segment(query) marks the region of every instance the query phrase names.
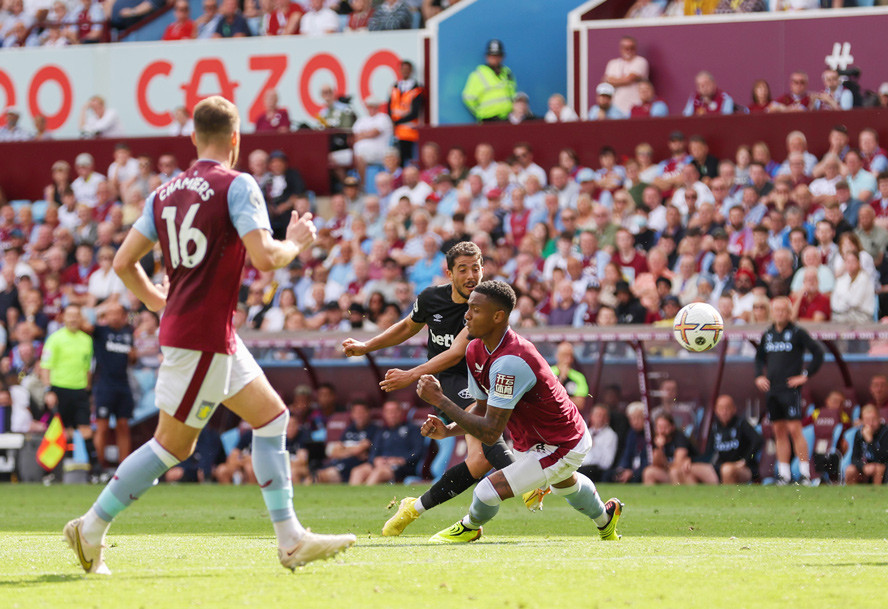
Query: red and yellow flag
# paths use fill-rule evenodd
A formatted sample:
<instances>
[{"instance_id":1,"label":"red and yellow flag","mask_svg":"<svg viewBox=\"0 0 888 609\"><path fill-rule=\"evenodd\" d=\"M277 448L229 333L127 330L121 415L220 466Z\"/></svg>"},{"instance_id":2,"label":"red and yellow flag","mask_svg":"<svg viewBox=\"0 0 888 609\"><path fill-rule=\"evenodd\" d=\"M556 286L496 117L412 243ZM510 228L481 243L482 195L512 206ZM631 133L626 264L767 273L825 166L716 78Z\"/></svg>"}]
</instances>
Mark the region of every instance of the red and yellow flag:
<instances>
[{"instance_id":1,"label":"red and yellow flag","mask_svg":"<svg viewBox=\"0 0 888 609\"><path fill-rule=\"evenodd\" d=\"M47 471L52 471L59 463L63 458L67 450L67 441L62 422L57 413L52 419L45 433L40 446L37 452L37 462Z\"/></svg>"}]
</instances>

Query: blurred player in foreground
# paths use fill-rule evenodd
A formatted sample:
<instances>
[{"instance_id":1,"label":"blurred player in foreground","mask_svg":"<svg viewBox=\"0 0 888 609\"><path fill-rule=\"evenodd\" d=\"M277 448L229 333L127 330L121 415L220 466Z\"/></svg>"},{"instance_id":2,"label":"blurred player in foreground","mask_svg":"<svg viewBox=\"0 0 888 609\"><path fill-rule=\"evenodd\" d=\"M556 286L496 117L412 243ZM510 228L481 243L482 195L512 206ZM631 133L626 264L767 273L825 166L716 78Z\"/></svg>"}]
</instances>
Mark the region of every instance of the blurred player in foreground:
<instances>
[{"instance_id":1,"label":"blurred player in foreground","mask_svg":"<svg viewBox=\"0 0 888 609\"><path fill-rule=\"evenodd\" d=\"M591 447L590 435L580 413L534 345L510 330L508 320L516 299L511 287L502 281L486 281L478 285L469 298L466 325L471 340L466 353L469 375L469 389L476 401L471 409L463 411L445 396L437 379L429 374L420 378L417 391L420 397L440 410L455 422L446 425L437 417L430 414L422 429L423 434L435 439L467 433L485 442L494 441L508 426L516 449L522 453L513 464L488 476L476 486L468 515L449 528L439 532L429 540L434 543L472 542L481 536L483 524L495 517L501 501L548 484L554 494L564 496L570 505L593 520L603 540L618 540L616 526L621 515L622 503L614 498L602 503L594 484L584 475L576 472Z\"/></svg>"},{"instance_id":2,"label":"blurred player in foreground","mask_svg":"<svg viewBox=\"0 0 888 609\"><path fill-rule=\"evenodd\" d=\"M154 437L124 460L89 512L64 526L64 535L86 573L111 573L104 561L105 534L113 519L149 489L157 478L192 454L199 434L220 401L253 427L252 453L254 470L275 530L281 564L288 569L331 556L355 543L355 535L318 535L304 529L294 513L289 456L284 447L289 412L233 328L233 317L246 252L258 270L268 271L284 267L316 239L310 214L292 216L283 242L272 239L269 217L259 186L251 175L235 171L240 141L238 109L219 95L200 102L193 112L195 144L199 159L191 168L149 195L143 213L115 256L114 269L129 289L152 311L165 310L160 325L160 342L164 359L159 371L156 392L160 415ZM161 285L153 285L138 262L159 239L169 275Z\"/></svg>"}]
</instances>

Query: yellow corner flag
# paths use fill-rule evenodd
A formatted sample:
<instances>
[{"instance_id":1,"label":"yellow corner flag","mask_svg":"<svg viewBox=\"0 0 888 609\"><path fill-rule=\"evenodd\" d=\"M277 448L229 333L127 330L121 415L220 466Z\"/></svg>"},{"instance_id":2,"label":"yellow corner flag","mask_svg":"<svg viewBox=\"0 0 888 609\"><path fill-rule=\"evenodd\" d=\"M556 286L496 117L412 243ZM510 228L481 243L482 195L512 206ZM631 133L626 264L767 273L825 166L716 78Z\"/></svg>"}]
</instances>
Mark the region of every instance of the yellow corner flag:
<instances>
[{"instance_id":1,"label":"yellow corner flag","mask_svg":"<svg viewBox=\"0 0 888 609\"><path fill-rule=\"evenodd\" d=\"M59 463L63 458L67 450L67 443L62 422L58 414L53 417L45 433L40 446L37 452L37 462L47 471L52 471Z\"/></svg>"}]
</instances>

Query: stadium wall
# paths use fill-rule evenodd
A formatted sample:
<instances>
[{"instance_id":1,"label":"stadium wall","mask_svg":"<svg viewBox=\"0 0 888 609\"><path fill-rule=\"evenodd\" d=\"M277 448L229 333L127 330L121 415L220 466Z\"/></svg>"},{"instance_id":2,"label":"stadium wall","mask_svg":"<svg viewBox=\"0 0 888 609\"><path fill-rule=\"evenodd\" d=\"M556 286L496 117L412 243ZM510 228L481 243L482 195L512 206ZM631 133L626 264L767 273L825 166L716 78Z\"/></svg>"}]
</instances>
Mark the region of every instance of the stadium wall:
<instances>
[{"instance_id":1,"label":"stadium wall","mask_svg":"<svg viewBox=\"0 0 888 609\"><path fill-rule=\"evenodd\" d=\"M78 137L80 110L92 95L101 95L120 115L125 135L135 137L164 135L172 121L172 111L180 105L190 109L205 97L219 93L239 105L243 124L250 125L263 110L264 91L277 88L282 106L288 108L292 121L314 123L321 106L320 90L324 84L334 84L340 95L352 95L357 113L363 113L363 102L369 98L386 99L393 82L397 79L400 60L409 59L421 66L421 31L412 30L399 32L333 34L323 37L288 37L148 43L84 45L53 53L42 49L21 49L0 56L0 107L19 106L22 112L22 128L33 130L31 117L39 113L47 117L47 126L56 138Z\"/></svg>"},{"instance_id":2,"label":"stadium wall","mask_svg":"<svg viewBox=\"0 0 888 609\"><path fill-rule=\"evenodd\" d=\"M829 129L838 122L846 125L854 142L859 131L865 127L875 127L883 141L888 141L888 109L859 109L846 112L830 112L678 118L636 119L629 121L584 122L561 124L549 124L537 121L517 125L505 124L463 125L420 128L421 142L435 141L444 149L457 145L466 148L470 155L478 142L489 142L495 147L497 158L506 159L516 142L525 141L533 145L536 162L545 167L557 165L558 150L571 146L579 153L582 164L597 166L598 149L605 144L613 146L619 155L631 155L635 146L642 141L650 142L659 158L668 157L667 141L670 133L675 130L706 136L714 156L732 158L738 145L762 141L768 142L775 160L785 157L785 136L790 130L799 129L808 135L811 151L819 155L824 153ZM111 161L114 144L121 140L129 143L135 154L148 154L155 158L164 153L174 154L183 167L193 158L194 150L188 138L155 137L90 140L65 140L42 142L0 143L0 157L15 161L0 163L0 183L9 199L39 199L49 179L51 164L58 159L72 163L79 152L90 151L98 161L98 169L103 172ZM246 135L242 139L241 167L245 168L247 155L254 149L282 149L303 175L309 188L319 194L329 194L330 187L326 156L330 132L302 130L290 134Z\"/></svg>"},{"instance_id":3,"label":"stadium wall","mask_svg":"<svg viewBox=\"0 0 888 609\"><path fill-rule=\"evenodd\" d=\"M545 113L548 96L557 92L567 95L567 13L583 3L577 0L478 0L474 2L465 0L429 23L428 27L433 38L437 37L437 43L432 45L432 87L437 94L437 106L433 105L431 123L436 124L474 123L474 119L462 102L461 93L468 76L479 64L484 63L484 50L488 39L497 38L503 42L505 50L505 63L514 73L519 90L528 93L533 113L540 115Z\"/></svg>"},{"instance_id":4,"label":"stadium wall","mask_svg":"<svg viewBox=\"0 0 888 609\"><path fill-rule=\"evenodd\" d=\"M808 73L810 91L822 91L821 72L829 66L843 68L853 65L861 69L861 86L874 91L881 82L888 80L888 69L881 58L883 33L888 25L888 8L854 9L784 13L761 13L721 16L702 16L685 19L615 20L580 20L579 11L572 13L570 26L579 47L574 55L580 62L574 87L578 94L573 106L583 118L594 101L594 88L599 83L607 62L618 55L618 39L627 34L638 40L638 53L649 61L651 78L659 97L665 101L673 114L679 114L694 90L694 76L701 70L711 71L720 87L742 105L750 103L752 83L761 77L770 83L774 99L787 91L790 73L800 70Z\"/></svg>"}]
</instances>

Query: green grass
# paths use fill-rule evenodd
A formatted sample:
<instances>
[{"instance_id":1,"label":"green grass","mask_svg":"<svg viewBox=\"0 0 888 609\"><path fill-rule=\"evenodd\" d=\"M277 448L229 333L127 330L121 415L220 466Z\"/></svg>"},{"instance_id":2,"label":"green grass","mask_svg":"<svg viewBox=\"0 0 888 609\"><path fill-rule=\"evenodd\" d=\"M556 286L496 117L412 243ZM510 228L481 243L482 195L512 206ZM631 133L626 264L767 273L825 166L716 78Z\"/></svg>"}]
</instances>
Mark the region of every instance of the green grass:
<instances>
[{"instance_id":1,"label":"green grass","mask_svg":"<svg viewBox=\"0 0 888 609\"><path fill-rule=\"evenodd\" d=\"M319 532L355 532L359 544L336 560L313 564L293 574L278 566L273 535L257 487L161 486L153 489L119 518L110 531L106 559L114 576L85 576L61 538L63 523L86 510L99 491L97 487L2 485L0 493L0 608L68 608L291 607L295 609L322 607L417 609L428 607L468 608L569 607L743 608L758 607L883 607L888 548L886 521L886 491L873 487L771 488L754 487L682 488L601 487L603 498L617 494L626 504L619 543L601 543L592 522L569 508L561 498L548 496L544 512L530 514L515 499L506 503L478 542L457 547L427 545L427 537L462 517L471 497L467 494L427 513L399 538L382 538L378 531L390 514L385 507L390 499L421 488L386 487L366 489L319 487L297 489L296 506L302 522Z\"/></svg>"}]
</instances>

